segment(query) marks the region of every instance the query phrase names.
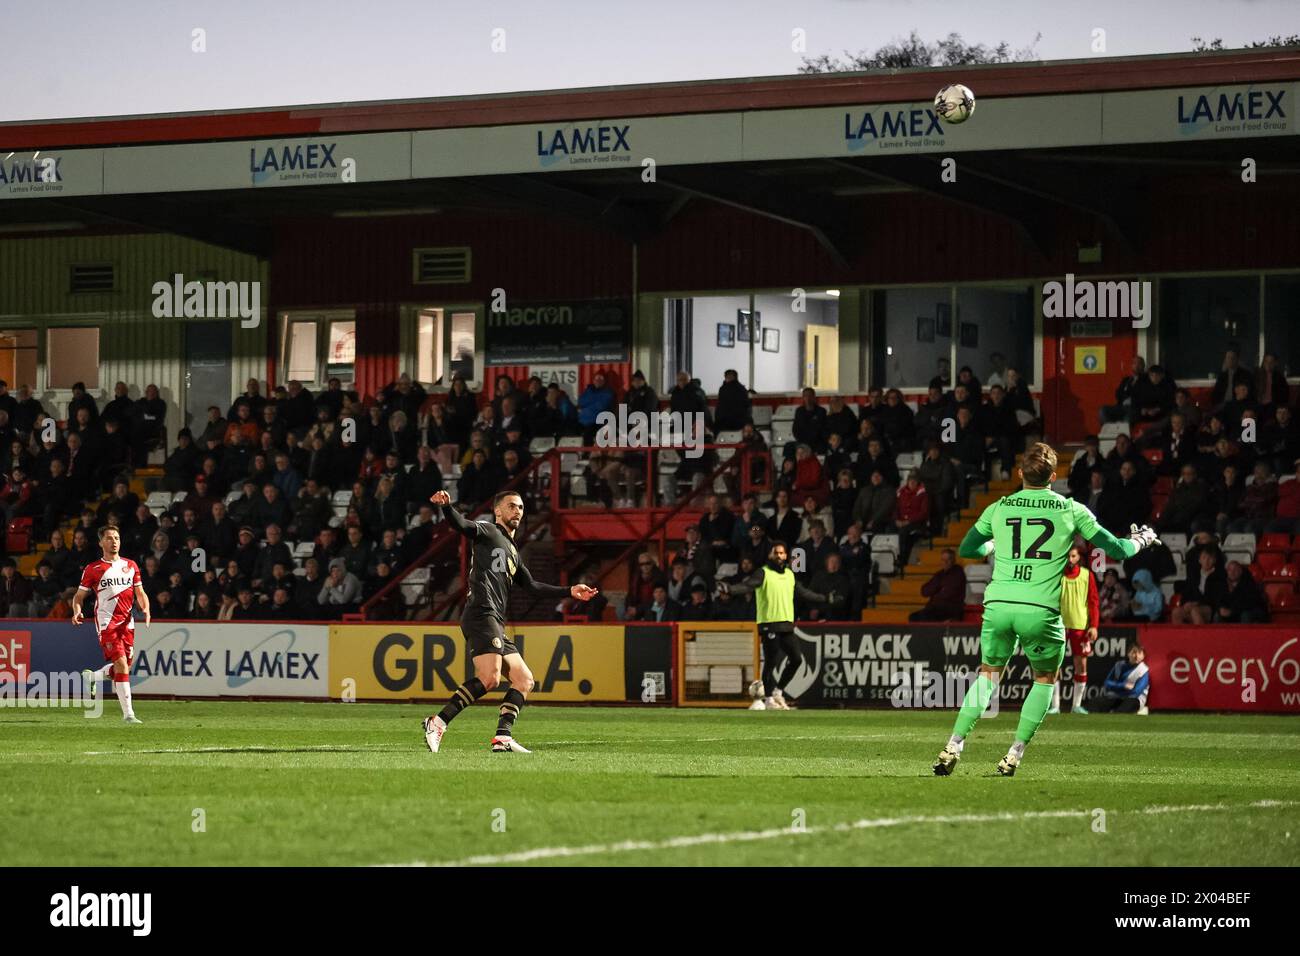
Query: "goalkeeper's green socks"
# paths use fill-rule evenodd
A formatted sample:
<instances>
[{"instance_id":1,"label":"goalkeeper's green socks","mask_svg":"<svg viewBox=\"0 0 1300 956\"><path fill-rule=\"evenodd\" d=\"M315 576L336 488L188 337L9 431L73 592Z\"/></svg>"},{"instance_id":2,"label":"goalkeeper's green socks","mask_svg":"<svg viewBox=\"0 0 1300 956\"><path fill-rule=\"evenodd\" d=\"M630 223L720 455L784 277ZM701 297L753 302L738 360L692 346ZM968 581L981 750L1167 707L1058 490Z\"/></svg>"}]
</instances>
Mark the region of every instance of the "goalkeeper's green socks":
<instances>
[{"instance_id":1,"label":"goalkeeper's green socks","mask_svg":"<svg viewBox=\"0 0 1300 956\"><path fill-rule=\"evenodd\" d=\"M956 749L960 749L959 745L969 734L982 714L984 713L997 690L997 683L986 676L981 674L966 692L955 723L950 744Z\"/></svg>"},{"instance_id":2,"label":"goalkeeper's green socks","mask_svg":"<svg viewBox=\"0 0 1300 956\"><path fill-rule=\"evenodd\" d=\"M1022 707L1016 734L1015 742L1010 751L1018 757L1021 756L1025 747L1031 740L1042 723L1052 702L1054 683L1034 682Z\"/></svg>"}]
</instances>

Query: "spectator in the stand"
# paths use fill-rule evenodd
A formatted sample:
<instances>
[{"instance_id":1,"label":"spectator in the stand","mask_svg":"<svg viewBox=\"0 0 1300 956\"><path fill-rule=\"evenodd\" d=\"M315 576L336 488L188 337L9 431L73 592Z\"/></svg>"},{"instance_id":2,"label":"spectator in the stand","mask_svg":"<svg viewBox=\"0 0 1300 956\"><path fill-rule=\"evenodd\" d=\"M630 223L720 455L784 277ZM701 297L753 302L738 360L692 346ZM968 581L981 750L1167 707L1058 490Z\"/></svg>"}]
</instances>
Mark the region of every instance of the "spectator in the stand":
<instances>
[{"instance_id":1,"label":"spectator in the stand","mask_svg":"<svg viewBox=\"0 0 1300 956\"><path fill-rule=\"evenodd\" d=\"M830 507L832 532L837 541L845 535L852 520L852 510L857 498L857 490L853 482L852 472L846 467L838 472L835 486L831 492Z\"/></svg>"},{"instance_id":2,"label":"spectator in the stand","mask_svg":"<svg viewBox=\"0 0 1300 956\"><path fill-rule=\"evenodd\" d=\"M436 460L433 448L427 445L421 445L417 451L415 467L408 474L407 493L408 511L415 511L423 503L428 501L432 494L443 489L444 477Z\"/></svg>"},{"instance_id":3,"label":"spectator in the stand","mask_svg":"<svg viewBox=\"0 0 1300 956\"><path fill-rule=\"evenodd\" d=\"M810 536L810 527L813 522L820 522L827 533L831 532L834 526L834 520L831 508L827 505L820 504L814 495L805 495L802 504L802 520L799 538L804 540Z\"/></svg>"},{"instance_id":4,"label":"spectator in the stand","mask_svg":"<svg viewBox=\"0 0 1300 956\"><path fill-rule=\"evenodd\" d=\"M1141 380L1134 386L1132 394L1131 421L1154 422L1162 420L1170 413L1174 405L1175 383L1167 377L1163 367L1157 364L1151 366L1145 378Z\"/></svg>"},{"instance_id":5,"label":"spectator in the stand","mask_svg":"<svg viewBox=\"0 0 1300 956\"><path fill-rule=\"evenodd\" d=\"M1106 455L1106 466L1108 470L1117 471L1125 462L1132 463L1136 475L1144 475L1149 465L1141 453L1134 445L1128 434L1121 434L1116 437L1114 448Z\"/></svg>"},{"instance_id":6,"label":"spectator in the stand","mask_svg":"<svg viewBox=\"0 0 1300 956\"><path fill-rule=\"evenodd\" d=\"M352 612L358 607L362 594L362 586L359 578L347 570L342 559L336 559L331 563L329 573L318 595L318 603L336 614Z\"/></svg>"},{"instance_id":7,"label":"spectator in the stand","mask_svg":"<svg viewBox=\"0 0 1300 956\"><path fill-rule=\"evenodd\" d=\"M732 535L736 522L735 516L728 508L724 508L718 495L712 494L706 498L706 510L699 520L699 529L703 540L709 544L715 554L720 558L733 559L736 552L732 544Z\"/></svg>"},{"instance_id":8,"label":"spectator in the stand","mask_svg":"<svg viewBox=\"0 0 1300 956\"><path fill-rule=\"evenodd\" d=\"M1005 385L1007 402L1015 412L1019 413L1023 412L1032 419L1036 414L1034 400L1028 387L1022 382L1018 371L1014 368L1007 367L1005 375L1006 380Z\"/></svg>"},{"instance_id":9,"label":"spectator in the stand","mask_svg":"<svg viewBox=\"0 0 1300 956\"><path fill-rule=\"evenodd\" d=\"M1100 420L1103 425L1109 422L1131 422L1136 411L1134 403L1134 393L1140 385L1146 382L1147 376L1145 359L1141 356L1134 356L1131 363L1130 374L1123 379L1115 391L1116 405L1102 406L1100 410Z\"/></svg>"},{"instance_id":10,"label":"spectator in the stand","mask_svg":"<svg viewBox=\"0 0 1300 956\"><path fill-rule=\"evenodd\" d=\"M1129 534L1132 524L1146 525L1151 509L1150 497L1144 482L1140 479L1132 462L1126 460L1120 466L1117 480L1109 484L1101 496L1097 518L1104 528L1119 537Z\"/></svg>"},{"instance_id":11,"label":"spectator in the stand","mask_svg":"<svg viewBox=\"0 0 1300 956\"><path fill-rule=\"evenodd\" d=\"M973 417L972 411L967 407L958 407L956 415L957 426L955 438L950 453L958 467L959 473L965 482L982 482L986 479L985 464L985 453L986 449L984 437Z\"/></svg>"},{"instance_id":12,"label":"spectator in the stand","mask_svg":"<svg viewBox=\"0 0 1300 956\"><path fill-rule=\"evenodd\" d=\"M980 407L980 429L984 436L988 455L997 457L1004 477L1011 478L1016 455L1023 451L1022 432L1014 411L1006 401L1004 387L996 385L989 389L989 402Z\"/></svg>"},{"instance_id":13,"label":"spectator in the stand","mask_svg":"<svg viewBox=\"0 0 1300 956\"><path fill-rule=\"evenodd\" d=\"M275 564L282 564L289 568L293 567L292 551L282 538L282 531L279 525L271 524L265 529L266 537L265 545L258 554L253 567L251 578L254 589L262 589L271 581Z\"/></svg>"},{"instance_id":14,"label":"spectator in the stand","mask_svg":"<svg viewBox=\"0 0 1300 956\"><path fill-rule=\"evenodd\" d=\"M1086 502L1091 484L1091 475L1094 469L1104 468L1104 461L1099 448L1099 439L1097 435L1089 435L1085 437L1084 448L1077 452L1072 462L1068 478L1071 497Z\"/></svg>"},{"instance_id":15,"label":"spectator in the stand","mask_svg":"<svg viewBox=\"0 0 1300 956\"><path fill-rule=\"evenodd\" d=\"M426 428L426 438L427 444L435 448L444 444L455 444L454 440L451 436L447 414L447 405L444 401L432 405L429 410ZM530 433L537 433L530 420Z\"/></svg>"},{"instance_id":16,"label":"spectator in the stand","mask_svg":"<svg viewBox=\"0 0 1300 956\"><path fill-rule=\"evenodd\" d=\"M797 541L801 525L801 519L792 506L789 492L784 489L779 489L775 495L774 501L775 509L773 514L769 519L765 530L770 540L786 542L789 548L791 542Z\"/></svg>"},{"instance_id":17,"label":"spectator in the stand","mask_svg":"<svg viewBox=\"0 0 1300 956\"><path fill-rule=\"evenodd\" d=\"M166 404L160 396L158 387L152 383L145 387L144 396L135 403L130 427L132 446L132 462L135 467L143 467L147 462L148 450L163 441L166 412Z\"/></svg>"},{"instance_id":18,"label":"spectator in the stand","mask_svg":"<svg viewBox=\"0 0 1300 956\"><path fill-rule=\"evenodd\" d=\"M37 572L35 580L31 582L32 592L29 609L32 617L43 617L47 616L65 589L54 573L53 567L46 561L41 561L37 567Z\"/></svg>"},{"instance_id":19,"label":"spectator in the stand","mask_svg":"<svg viewBox=\"0 0 1300 956\"><path fill-rule=\"evenodd\" d=\"M921 404L914 418L914 423L916 438L923 443L941 443L945 420L955 414L944 399L942 390L939 386L930 385L925 403Z\"/></svg>"},{"instance_id":20,"label":"spectator in the stand","mask_svg":"<svg viewBox=\"0 0 1300 956\"><path fill-rule=\"evenodd\" d=\"M452 377L451 386L446 403L447 429L450 436L462 449L467 445L472 427L477 415L477 396L469 390L463 377L458 373Z\"/></svg>"},{"instance_id":21,"label":"spectator in the stand","mask_svg":"<svg viewBox=\"0 0 1300 956\"><path fill-rule=\"evenodd\" d=\"M942 532L947 514L951 511L956 503L955 496L958 483L957 469L952 460L943 455L942 448L938 442L929 442L926 447L925 457L917 470L925 489L930 508L930 531L933 536Z\"/></svg>"},{"instance_id":22,"label":"spectator in the stand","mask_svg":"<svg viewBox=\"0 0 1300 956\"><path fill-rule=\"evenodd\" d=\"M685 539L684 543L677 553L676 557L687 561L691 568L693 574L697 574L706 579L713 579L716 567L716 561L710 544L702 539L699 527L695 525L689 525L685 530Z\"/></svg>"},{"instance_id":23,"label":"spectator in the stand","mask_svg":"<svg viewBox=\"0 0 1300 956\"><path fill-rule=\"evenodd\" d=\"M803 568L795 572L801 581L807 581L816 570L823 567L827 556L837 553L838 549L834 541L827 535L825 525L819 520L813 520L809 525L809 537L798 542L796 551L803 551ZM792 571L795 556L791 554Z\"/></svg>"},{"instance_id":24,"label":"spectator in the stand","mask_svg":"<svg viewBox=\"0 0 1300 956\"><path fill-rule=\"evenodd\" d=\"M748 539L742 547L740 553L742 561L748 558L756 568L765 562L773 544L773 540L768 536L765 526L758 524L750 526Z\"/></svg>"},{"instance_id":25,"label":"spectator in the stand","mask_svg":"<svg viewBox=\"0 0 1300 956\"><path fill-rule=\"evenodd\" d=\"M1289 470L1291 465L1300 454L1300 427L1290 407L1286 405L1279 405L1274 409L1273 418L1259 426L1258 445L1258 452L1277 473Z\"/></svg>"},{"instance_id":26,"label":"spectator in the stand","mask_svg":"<svg viewBox=\"0 0 1300 956\"><path fill-rule=\"evenodd\" d=\"M191 432L188 428L179 430L177 437L177 445L165 461L162 488L173 492L187 490L195 474L199 471L201 464L200 451L193 441Z\"/></svg>"},{"instance_id":27,"label":"spectator in the stand","mask_svg":"<svg viewBox=\"0 0 1300 956\"><path fill-rule=\"evenodd\" d=\"M409 374L403 371L395 382L390 383L381 390L380 398L387 416L400 410L411 424L418 421L423 406L428 396L423 386L413 380ZM290 387L292 393L292 382Z\"/></svg>"},{"instance_id":28,"label":"spectator in the stand","mask_svg":"<svg viewBox=\"0 0 1300 956\"><path fill-rule=\"evenodd\" d=\"M14 410L11 415L11 422L16 432L22 435L32 432L38 419L45 414L42 404L33 395L28 385L21 385L17 392L17 402Z\"/></svg>"},{"instance_id":29,"label":"spectator in the stand","mask_svg":"<svg viewBox=\"0 0 1300 956\"><path fill-rule=\"evenodd\" d=\"M894 387L885 392L885 403L878 417L879 427L883 437L891 449L896 452L913 451L917 446L913 413L904 400L901 392Z\"/></svg>"},{"instance_id":30,"label":"spectator in the stand","mask_svg":"<svg viewBox=\"0 0 1300 956\"><path fill-rule=\"evenodd\" d=\"M925 607L909 615L909 621L948 621L961 620L965 605L966 579L964 570L956 561L956 553L948 547L941 552L941 568L922 586L921 593L928 599Z\"/></svg>"},{"instance_id":31,"label":"spectator in the stand","mask_svg":"<svg viewBox=\"0 0 1300 956\"><path fill-rule=\"evenodd\" d=\"M1244 382L1237 382L1234 386L1230 398L1221 405L1216 407L1215 414L1222 420L1225 434L1235 440L1241 437L1241 425L1244 413L1248 410L1254 410L1254 404L1250 396L1250 385Z\"/></svg>"},{"instance_id":32,"label":"spectator in the stand","mask_svg":"<svg viewBox=\"0 0 1300 956\"><path fill-rule=\"evenodd\" d=\"M1276 408L1288 406L1290 402L1289 388L1283 368L1274 354L1266 353L1263 357L1260 367L1257 371L1253 397L1261 416L1266 419L1271 418Z\"/></svg>"},{"instance_id":33,"label":"spectator in the stand","mask_svg":"<svg viewBox=\"0 0 1300 956\"><path fill-rule=\"evenodd\" d=\"M896 487L901 480L895 459L889 455L880 438L872 438L859 453L858 459L854 466L855 479L860 486L869 482L872 471L880 471L889 485Z\"/></svg>"},{"instance_id":34,"label":"spectator in the stand","mask_svg":"<svg viewBox=\"0 0 1300 956\"><path fill-rule=\"evenodd\" d=\"M673 560L667 586L669 598L678 603L683 605L689 601L690 589L696 582L704 583L704 578L695 572L688 561L683 558L679 557Z\"/></svg>"},{"instance_id":35,"label":"spectator in the stand","mask_svg":"<svg viewBox=\"0 0 1300 956\"><path fill-rule=\"evenodd\" d=\"M919 469L910 472L906 481L898 490L896 503L895 520L900 538L900 561L904 566L909 562L912 549L916 541L926 536L929 530L931 511L927 491L920 478Z\"/></svg>"},{"instance_id":36,"label":"spectator in the stand","mask_svg":"<svg viewBox=\"0 0 1300 956\"><path fill-rule=\"evenodd\" d=\"M1215 611L1213 602L1226 591L1226 573L1219 565L1220 553L1216 545L1211 545L1200 550L1196 564L1189 568L1185 579L1178 587L1181 603L1171 611L1171 624L1205 624L1212 621Z\"/></svg>"},{"instance_id":37,"label":"spectator in the stand","mask_svg":"<svg viewBox=\"0 0 1300 956\"><path fill-rule=\"evenodd\" d=\"M660 570L654 556L648 552L639 555L637 559L637 571L629 584L625 606L625 619L630 612L635 620L636 609L651 602L656 587L666 587L667 579Z\"/></svg>"},{"instance_id":38,"label":"spectator in the stand","mask_svg":"<svg viewBox=\"0 0 1300 956\"><path fill-rule=\"evenodd\" d=\"M582 444L589 445L594 444L598 426L598 418L605 412L614 410L614 391L606 383L603 372L596 372L577 400L577 420L582 428Z\"/></svg>"},{"instance_id":39,"label":"spectator in the stand","mask_svg":"<svg viewBox=\"0 0 1300 956\"><path fill-rule=\"evenodd\" d=\"M659 409L659 402L655 390L648 384L642 370L637 370L631 375L630 386L625 399L629 414L639 412L649 416L656 415Z\"/></svg>"},{"instance_id":40,"label":"spectator in the stand","mask_svg":"<svg viewBox=\"0 0 1300 956\"><path fill-rule=\"evenodd\" d=\"M492 497L497 492L502 481L500 469L490 461L486 452L482 448L474 451L469 465L464 468L458 483L458 497L460 502L471 507L475 507Z\"/></svg>"},{"instance_id":41,"label":"spectator in the stand","mask_svg":"<svg viewBox=\"0 0 1300 956\"><path fill-rule=\"evenodd\" d=\"M812 575L808 586L810 590L826 596L826 603L822 605L811 605L805 611L810 620L837 621L850 619L850 608L852 597L852 581L843 568L842 557L838 551L832 551L826 555L820 569Z\"/></svg>"},{"instance_id":42,"label":"spectator in the stand","mask_svg":"<svg viewBox=\"0 0 1300 956\"><path fill-rule=\"evenodd\" d=\"M1166 426L1158 432L1157 436L1151 447L1161 448L1162 458L1156 470L1159 475L1178 475L1185 464L1197 462L1199 456L1194 429L1187 423L1186 416L1181 412L1175 411L1169 416Z\"/></svg>"},{"instance_id":43,"label":"spectator in the stand","mask_svg":"<svg viewBox=\"0 0 1300 956\"><path fill-rule=\"evenodd\" d=\"M689 372L679 371L676 376L676 383L669 393L669 411L683 416L680 420L684 422L695 421L694 415L702 415L705 422L709 421L707 397L697 381L690 376Z\"/></svg>"},{"instance_id":44,"label":"spectator in the stand","mask_svg":"<svg viewBox=\"0 0 1300 956\"><path fill-rule=\"evenodd\" d=\"M739 380L738 372L732 368L724 371L724 380L718 391L718 397L714 415L715 431L739 431L745 423L751 420L751 403L748 390Z\"/></svg>"},{"instance_id":45,"label":"spectator in the stand","mask_svg":"<svg viewBox=\"0 0 1300 956\"><path fill-rule=\"evenodd\" d=\"M1255 464L1252 483L1245 487L1240 504L1241 515L1229 521L1228 532L1246 532L1256 535L1261 534L1265 528L1275 517L1278 498L1278 487L1276 479L1267 463L1260 461Z\"/></svg>"},{"instance_id":46,"label":"spectator in the stand","mask_svg":"<svg viewBox=\"0 0 1300 956\"><path fill-rule=\"evenodd\" d=\"M795 412L792 427L794 442L807 445L818 453L823 449L827 415L826 409L817 404L815 389L805 387L802 392L801 405ZM790 454L788 448L786 454Z\"/></svg>"},{"instance_id":47,"label":"spectator in the stand","mask_svg":"<svg viewBox=\"0 0 1300 956\"><path fill-rule=\"evenodd\" d=\"M32 586L24 576L18 573L17 565L11 560L6 560L0 573L0 616L11 618L25 617L29 616L29 604L33 595Z\"/></svg>"},{"instance_id":48,"label":"spectator in the stand","mask_svg":"<svg viewBox=\"0 0 1300 956\"><path fill-rule=\"evenodd\" d=\"M847 530L844 541L838 546L843 567L850 580L851 585L850 608L850 618L859 620L861 611L866 606L872 592L873 561L871 554L869 541L862 536L862 527L854 522Z\"/></svg>"},{"instance_id":49,"label":"spectator in the stand","mask_svg":"<svg viewBox=\"0 0 1300 956\"><path fill-rule=\"evenodd\" d=\"M1136 620L1148 623L1158 622L1163 614L1164 606L1164 596L1160 589L1154 582L1151 572L1144 568L1135 573L1132 579L1134 591L1130 607L1132 615Z\"/></svg>"},{"instance_id":50,"label":"spectator in the stand","mask_svg":"<svg viewBox=\"0 0 1300 956\"><path fill-rule=\"evenodd\" d=\"M1118 572L1112 567L1104 572L1099 592L1100 616L1102 621L1109 622L1127 620L1130 613L1129 608L1132 594L1119 580Z\"/></svg>"},{"instance_id":51,"label":"spectator in the stand","mask_svg":"<svg viewBox=\"0 0 1300 956\"><path fill-rule=\"evenodd\" d=\"M307 620L318 619L321 615L320 603L318 599L324 584L319 561L315 558L308 558L304 563L305 575L296 578L293 599L299 617Z\"/></svg>"},{"instance_id":52,"label":"spectator in the stand","mask_svg":"<svg viewBox=\"0 0 1300 956\"><path fill-rule=\"evenodd\" d=\"M823 473L828 476L837 476L840 470L847 469L851 472L853 463L850 453L840 434L832 431L827 437L827 448L823 464Z\"/></svg>"},{"instance_id":53,"label":"spectator in the stand","mask_svg":"<svg viewBox=\"0 0 1300 956\"><path fill-rule=\"evenodd\" d=\"M17 406L17 402L14 397L9 391L7 382L0 379L0 411L4 411L12 422Z\"/></svg>"},{"instance_id":54,"label":"spectator in the stand","mask_svg":"<svg viewBox=\"0 0 1300 956\"><path fill-rule=\"evenodd\" d=\"M1190 392L1185 388L1180 387L1175 390L1174 406L1173 410L1182 414L1189 428L1195 433L1200 427L1202 419L1202 414L1200 409L1192 399Z\"/></svg>"},{"instance_id":55,"label":"spectator in the stand","mask_svg":"<svg viewBox=\"0 0 1300 956\"><path fill-rule=\"evenodd\" d=\"M1219 406L1235 396L1235 388L1239 383L1247 386L1247 398L1251 397L1255 382L1254 372L1240 364L1240 352L1237 344L1232 344L1226 349L1221 369L1211 394L1211 405Z\"/></svg>"},{"instance_id":56,"label":"spectator in the stand","mask_svg":"<svg viewBox=\"0 0 1300 956\"><path fill-rule=\"evenodd\" d=\"M1225 567L1225 580L1220 588L1207 595L1209 602L1215 609L1214 619L1215 623L1248 624L1266 623L1268 619L1267 602L1263 593L1250 571L1237 561L1228 561Z\"/></svg>"},{"instance_id":57,"label":"spectator in the stand","mask_svg":"<svg viewBox=\"0 0 1300 956\"><path fill-rule=\"evenodd\" d=\"M834 395L830 400L829 409L823 421L823 438L828 439L832 434L839 436L841 443L847 443L853 440L859 431L859 417L846 404L842 396Z\"/></svg>"},{"instance_id":58,"label":"spectator in the stand","mask_svg":"<svg viewBox=\"0 0 1300 956\"><path fill-rule=\"evenodd\" d=\"M1189 532L1203 519L1210 505L1209 488L1200 478L1194 465L1185 464L1155 526L1158 532Z\"/></svg>"},{"instance_id":59,"label":"spectator in the stand","mask_svg":"<svg viewBox=\"0 0 1300 956\"><path fill-rule=\"evenodd\" d=\"M1300 534L1300 457L1293 462L1293 480L1279 483L1275 518L1265 527L1267 532L1294 534Z\"/></svg>"},{"instance_id":60,"label":"spectator in the stand","mask_svg":"<svg viewBox=\"0 0 1300 956\"><path fill-rule=\"evenodd\" d=\"M854 522L860 524L864 532L871 535L892 530L896 499L895 489L885 482L884 474L878 469L872 472L868 481L860 490L853 509L852 518Z\"/></svg>"},{"instance_id":61,"label":"spectator in the stand","mask_svg":"<svg viewBox=\"0 0 1300 956\"><path fill-rule=\"evenodd\" d=\"M1210 490L1211 506L1214 517L1214 532L1221 536L1227 533L1230 521L1240 514L1245 489L1238 467L1234 464L1227 464L1220 470L1218 478L1211 483Z\"/></svg>"},{"instance_id":62,"label":"spectator in the stand","mask_svg":"<svg viewBox=\"0 0 1300 956\"><path fill-rule=\"evenodd\" d=\"M737 553L748 544L750 528L757 526L765 530L767 522L767 518L758 507L758 501L756 495L750 494L742 498L740 515L736 517L733 527L730 543L733 550Z\"/></svg>"},{"instance_id":63,"label":"spectator in the stand","mask_svg":"<svg viewBox=\"0 0 1300 956\"><path fill-rule=\"evenodd\" d=\"M801 500L810 495L817 499L819 505L827 499L829 492L826 479L823 473L821 463L808 446L802 444L797 447L795 457L796 467L795 478L792 490L796 499Z\"/></svg>"},{"instance_id":64,"label":"spectator in the stand","mask_svg":"<svg viewBox=\"0 0 1300 956\"><path fill-rule=\"evenodd\" d=\"M682 605L669 598L667 586L658 583L653 589L650 602L638 608L636 615L637 620L652 622L669 622L681 620Z\"/></svg>"},{"instance_id":65,"label":"spectator in the stand","mask_svg":"<svg viewBox=\"0 0 1300 956\"><path fill-rule=\"evenodd\" d=\"M273 484L269 482L262 486L261 496L254 506L253 514L259 526L264 527L272 523L284 526L288 524L290 517L290 512L287 502L281 496L278 488Z\"/></svg>"}]
</instances>

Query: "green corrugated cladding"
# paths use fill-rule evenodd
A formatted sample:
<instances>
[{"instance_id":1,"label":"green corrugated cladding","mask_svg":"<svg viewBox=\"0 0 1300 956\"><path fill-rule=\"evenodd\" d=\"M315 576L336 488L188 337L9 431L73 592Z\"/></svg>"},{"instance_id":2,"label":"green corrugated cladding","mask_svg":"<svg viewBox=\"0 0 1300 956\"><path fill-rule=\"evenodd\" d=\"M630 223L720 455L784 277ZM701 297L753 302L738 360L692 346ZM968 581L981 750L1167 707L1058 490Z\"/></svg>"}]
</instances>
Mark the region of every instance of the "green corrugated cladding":
<instances>
[{"instance_id":1,"label":"green corrugated cladding","mask_svg":"<svg viewBox=\"0 0 1300 956\"><path fill-rule=\"evenodd\" d=\"M186 238L159 234L0 239L0 328L95 325L100 328L100 381L92 392L101 406L111 397L114 384L120 380L129 384L131 397L139 397L147 384L156 384L168 405L167 427L170 440L181 425L185 358L183 320L153 316L154 284L180 273L188 279L261 283L261 321L257 328L245 329L233 318L231 399L249 376L265 380L268 336L265 308L269 297L268 266L253 257ZM70 284L73 264L113 264L116 288L108 293L72 293ZM70 393L42 388L37 393L48 411L63 418ZM45 336L39 335L37 380L44 386Z\"/></svg>"}]
</instances>

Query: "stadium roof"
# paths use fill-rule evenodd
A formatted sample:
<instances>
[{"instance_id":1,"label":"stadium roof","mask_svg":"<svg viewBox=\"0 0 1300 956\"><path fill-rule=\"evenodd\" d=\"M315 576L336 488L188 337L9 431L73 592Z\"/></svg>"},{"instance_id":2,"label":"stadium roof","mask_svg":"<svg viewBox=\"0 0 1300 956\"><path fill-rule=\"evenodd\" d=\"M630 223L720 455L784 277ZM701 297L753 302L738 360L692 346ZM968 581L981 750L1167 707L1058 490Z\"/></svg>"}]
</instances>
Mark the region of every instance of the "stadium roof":
<instances>
[{"instance_id":1,"label":"stadium roof","mask_svg":"<svg viewBox=\"0 0 1300 956\"><path fill-rule=\"evenodd\" d=\"M0 148L6 151L115 145L205 141L347 133L456 128L596 119L927 101L944 82L967 82L982 98L1245 84L1300 79L1300 47L1282 47L1251 50L951 67L780 76L438 98L181 113L0 123Z\"/></svg>"}]
</instances>

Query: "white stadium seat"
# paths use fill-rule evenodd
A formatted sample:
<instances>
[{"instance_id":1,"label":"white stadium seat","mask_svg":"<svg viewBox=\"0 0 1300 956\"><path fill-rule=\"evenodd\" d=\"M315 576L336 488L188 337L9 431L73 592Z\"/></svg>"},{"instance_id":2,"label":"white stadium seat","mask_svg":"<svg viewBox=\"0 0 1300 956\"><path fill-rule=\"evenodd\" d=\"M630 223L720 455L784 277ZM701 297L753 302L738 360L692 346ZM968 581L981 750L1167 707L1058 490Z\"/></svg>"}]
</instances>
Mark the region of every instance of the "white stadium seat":
<instances>
[{"instance_id":1,"label":"white stadium seat","mask_svg":"<svg viewBox=\"0 0 1300 956\"><path fill-rule=\"evenodd\" d=\"M1103 425L1098 433L1099 439L1112 439L1126 432L1126 426L1121 423L1115 422L1108 422Z\"/></svg>"},{"instance_id":2,"label":"white stadium seat","mask_svg":"<svg viewBox=\"0 0 1300 956\"><path fill-rule=\"evenodd\" d=\"M900 536L897 534L876 534L871 538L870 545L870 549L873 553L878 552L889 552L896 556L900 553Z\"/></svg>"},{"instance_id":3,"label":"white stadium seat","mask_svg":"<svg viewBox=\"0 0 1300 956\"><path fill-rule=\"evenodd\" d=\"M529 452L535 456L541 456L556 446L555 438L542 436L532 439L529 444Z\"/></svg>"},{"instance_id":4,"label":"white stadium seat","mask_svg":"<svg viewBox=\"0 0 1300 956\"><path fill-rule=\"evenodd\" d=\"M793 422L786 420L775 420L772 424L772 438L770 444L771 447L778 448L789 442L794 440L793 431Z\"/></svg>"},{"instance_id":5,"label":"white stadium seat","mask_svg":"<svg viewBox=\"0 0 1300 956\"><path fill-rule=\"evenodd\" d=\"M968 583L977 582L982 582L986 583L991 580L992 572L992 566L987 564L971 564L964 567L965 576Z\"/></svg>"},{"instance_id":6,"label":"white stadium seat","mask_svg":"<svg viewBox=\"0 0 1300 956\"><path fill-rule=\"evenodd\" d=\"M1256 541L1255 536L1249 533L1229 533L1224 540L1222 546L1225 551L1245 551L1253 557L1256 547Z\"/></svg>"},{"instance_id":7,"label":"white stadium seat","mask_svg":"<svg viewBox=\"0 0 1300 956\"><path fill-rule=\"evenodd\" d=\"M772 422L783 421L793 421L796 411L799 406L792 404L784 404L774 407L772 414Z\"/></svg>"},{"instance_id":8,"label":"white stadium seat","mask_svg":"<svg viewBox=\"0 0 1300 956\"><path fill-rule=\"evenodd\" d=\"M1169 533L1162 533L1159 538L1171 552L1181 555L1185 554L1188 548L1188 539L1186 533L1180 533L1173 532Z\"/></svg>"},{"instance_id":9,"label":"white stadium seat","mask_svg":"<svg viewBox=\"0 0 1300 956\"><path fill-rule=\"evenodd\" d=\"M757 405L752 407L752 419L756 429L770 424L773 419L773 410L771 406L767 405Z\"/></svg>"},{"instance_id":10,"label":"white stadium seat","mask_svg":"<svg viewBox=\"0 0 1300 956\"><path fill-rule=\"evenodd\" d=\"M718 433L715 440L719 444L735 444L740 442L742 438L742 432L738 431L727 431Z\"/></svg>"},{"instance_id":11,"label":"white stadium seat","mask_svg":"<svg viewBox=\"0 0 1300 956\"><path fill-rule=\"evenodd\" d=\"M243 497L243 492L239 490L235 490L230 492L225 496L224 501L227 507Z\"/></svg>"}]
</instances>

